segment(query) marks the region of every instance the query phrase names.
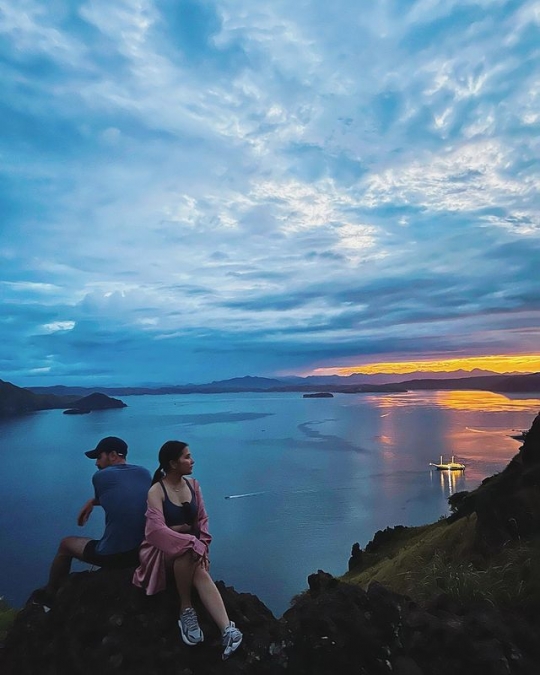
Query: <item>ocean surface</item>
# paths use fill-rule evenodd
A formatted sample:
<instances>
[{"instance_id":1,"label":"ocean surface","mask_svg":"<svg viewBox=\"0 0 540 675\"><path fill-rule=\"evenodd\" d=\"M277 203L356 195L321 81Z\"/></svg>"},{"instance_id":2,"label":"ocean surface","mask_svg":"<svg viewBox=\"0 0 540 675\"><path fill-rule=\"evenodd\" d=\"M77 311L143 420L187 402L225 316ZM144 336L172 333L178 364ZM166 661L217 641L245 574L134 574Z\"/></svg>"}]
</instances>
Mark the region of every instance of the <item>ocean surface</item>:
<instances>
[{"instance_id":1,"label":"ocean surface","mask_svg":"<svg viewBox=\"0 0 540 675\"><path fill-rule=\"evenodd\" d=\"M521 445L509 435L530 426L540 407L540 395L506 396L485 392L450 391L397 394L336 394L334 398L304 399L300 393L140 396L122 397L128 408L67 417L60 411L44 411L0 423L0 452L3 464L0 479L0 595L15 607L21 606L33 589L44 584L60 538L69 534L100 538L103 526L103 513L97 507L84 529L75 524L81 505L92 496L91 479L95 464L82 454L106 435L117 435L129 442L129 461L156 470L158 449L165 440L178 439L189 443L195 462L194 475L202 485L214 540L211 547L211 574L240 591L256 594L278 617L286 610L292 597L307 587L307 576L319 568L336 575L345 573L352 544L358 541L363 548L377 530L388 526L424 524L448 513L447 498L452 492L473 489L485 478L502 469ZM448 460L452 454L468 466L464 473L436 472L428 467L442 455ZM73 570L89 569L83 564L75 563Z\"/></svg>"}]
</instances>

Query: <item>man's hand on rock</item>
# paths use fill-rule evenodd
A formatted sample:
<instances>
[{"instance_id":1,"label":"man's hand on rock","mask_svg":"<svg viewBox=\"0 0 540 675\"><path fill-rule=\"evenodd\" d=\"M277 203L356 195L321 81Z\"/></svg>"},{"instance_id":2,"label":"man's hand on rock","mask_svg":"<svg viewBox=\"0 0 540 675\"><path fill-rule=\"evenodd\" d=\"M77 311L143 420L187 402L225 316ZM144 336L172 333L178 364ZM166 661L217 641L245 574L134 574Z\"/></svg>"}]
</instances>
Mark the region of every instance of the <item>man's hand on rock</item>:
<instances>
[{"instance_id":1,"label":"man's hand on rock","mask_svg":"<svg viewBox=\"0 0 540 675\"><path fill-rule=\"evenodd\" d=\"M85 525L94 507L94 499L90 499L82 508L78 516L77 520L77 524L81 527Z\"/></svg>"}]
</instances>

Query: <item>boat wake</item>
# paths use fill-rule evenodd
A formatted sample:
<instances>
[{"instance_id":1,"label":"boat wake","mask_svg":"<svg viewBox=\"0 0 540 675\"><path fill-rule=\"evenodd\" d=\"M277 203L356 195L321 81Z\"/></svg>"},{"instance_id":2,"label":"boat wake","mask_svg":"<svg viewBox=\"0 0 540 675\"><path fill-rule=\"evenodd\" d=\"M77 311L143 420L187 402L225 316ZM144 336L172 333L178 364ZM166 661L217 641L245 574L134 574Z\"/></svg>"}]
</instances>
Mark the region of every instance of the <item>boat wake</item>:
<instances>
[{"instance_id":1,"label":"boat wake","mask_svg":"<svg viewBox=\"0 0 540 675\"><path fill-rule=\"evenodd\" d=\"M231 495L225 496L225 499L236 499L249 497L262 495L267 493L265 491L261 491L259 492L254 492L235 495Z\"/></svg>"},{"instance_id":2,"label":"boat wake","mask_svg":"<svg viewBox=\"0 0 540 675\"><path fill-rule=\"evenodd\" d=\"M230 495L226 495L223 499L238 499L268 495L289 495L312 494L318 494L322 492L349 490L359 490L358 481L364 481L376 478L386 477L399 475L402 476L406 474L411 475L420 475L426 473L423 468L418 470L408 470L397 472L384 472L372 474L367 474L356 481L355 483L346 485L326 485L322 488L271 490L260 491Z\"/></svg>"},{"instance_id":3,"label":"boat wake","mask_svg":"<svg viewBox=\"0 0 540 675\"><path fill-rule=\"evenodd\" d=\"M472 432L476 433L487 434L502 434L507 432L507 429L499 427L495 427L483 429L474 428L466 426L465 429Z\"/></svg>"}]
</instances>

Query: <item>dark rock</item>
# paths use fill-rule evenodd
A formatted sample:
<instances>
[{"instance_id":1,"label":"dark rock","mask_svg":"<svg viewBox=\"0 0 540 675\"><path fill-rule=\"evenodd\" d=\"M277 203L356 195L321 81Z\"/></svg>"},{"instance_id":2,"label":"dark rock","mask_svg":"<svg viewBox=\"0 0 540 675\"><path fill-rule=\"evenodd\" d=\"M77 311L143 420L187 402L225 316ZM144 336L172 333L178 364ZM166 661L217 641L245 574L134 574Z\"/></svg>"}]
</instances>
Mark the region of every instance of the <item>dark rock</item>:
<instances>
[{"instance_id":1,"label":"dark rock","mask_svg":"<svg viewBox=\"0 0 540 675\"><path fill-rule=\"evenodd\" d=\"M422 670L414 660L410 656L401 656L396 657L392 664L394 675L424 675Z\"/></svg>"},{"instance_id":2,"label":"dark rock","mask_svg":"<svg viewBox=\"0 0 540 675\"><path fill-rule=\"evenodd\" d=\"M526 538L540 531L540 415L537 415L530 429L525 435L525 440L518 454L513 458L502 472L488 478L474 491L452 496L450 503L453 513L448 519L449 523L476 512L475 548L480 554L488 556L500 550L509 543Z\"/></svg>"},{"instance_id":3,"label":"dark rock","mask_svg":"<svg viewBox=\"0 0 540 675\"><path fill-rule=\"evenodd\" d=\"M366 553L374 553L390 541L394 539L404 532L407 528L404 526L398 525L394 527L388 527L383 530L380 530L376 532L373 538L367 545L365 549Z\"/></svg>"},{"instance_id":4,"label":"dark rock","mask_svg":"<svg viewBox=\"0 0 540 675\"><path fill-rule=\"evenodd\" d=\"M348 570L351 571L361 568L363 563L363 552L359 544L360 543L354 543L351 550L351 555L348 562Z\"/></svg>"},{"instance_id":5,"label":"dark rock","mask_svg":"<svg viewBox=\"0 0 540 675\"><path fill-rule=\"evenodd\" d=\"M378 624L374 617L374 611L367 594L360 587L345 584L320 571L317 575L312 575L311 580L317 579L316 592L312 590L299 597L293 606L283 616L291 635L291 643L287 651L289 662L289 672L308 675L322 675L338 673L367 673L374 675L391 672L391 665L389 661L390 645L396 642L392 627Z\"/></svg>"},{"instance_id":6,"label":"dark rock","mask_svg":"<svg viewBox=\"0 0 540 675\"><path fill-rule=\"evenodd\" d=\"M523 464L526 467L540 464L540 413L533 422L531 427L525 435L525 439L520 451Z\"/></svg>"},{"instance_id":7,"label":"dark rock","mask_svg":"<svg viewBox=\"0 0 540 675\"><path fill-rule=\"evenodd\" d=\"M244 643L229 660L222 662L219 630L197 601L196 606L206 641L193 649L183 644L177 629L178 603L174 589L149 597L131 584L131 570L101 570L71 575L58 593L51 611L46 613L41 605L29 602L19 614L0 653L0 672L4 675L196 675L454 675L538 675L540 659L540 626L537 612L529 619L518 613L503 613L487 602L468 609L457 605L444 595L438 596L428 607L421 607L406 597L392 592L375 582L366 591L355 585L347 584L320 570L309 577L309 590L298 597L280 621L256 597L217 583L229 614L244 633Z\"/></svg>"},{"instance_id":8,"label":"dark rock","mask_svg":"<svg viewBox=\"0 0 540 675\"><path fill-rule=\"evenodd\" d=\"M315 574L308 575L308 584L310 592L314 596L318 595L322 591L335 587L339 584L339 581L334 577L328 573L320 570Z\"/></svg>"},{"instance_id":9,"label":"dark rock","mask_svg":"<svg viewBox=\"0 0 540 675\"><path fill-rule=\"evenodd\" d=\"M458 509L462 508L464 501L470 493L467 491L459 491L449 496L448 501L449 506L452 513L456 512Z\"/></svg>"},{"instance_id":10,"label":"dark rock","mask_svg":"<svg viewBox=\"0 0 540 675\"><path fill-rule=\"evenodd\" d=\"M178 601L173 590L149 597L130 583L133 570L103 570L72 574L58 593L52 609L46 614L41 606L29 602L19 614L7 637L1 668L2 675L107 675L111 674L150 675L177 675L182 672L198 675L212 675L216 673L250 673L265 675L283 672L284 659L279 652L286 639L286 631L267 608L255 596L239 593L217 582L230 616L244 632L244 643L228 662L221 661L221 643L218 629L200 605L196 605L205 638L203 645L193 648L185 646L178 633Z\"/></svg>"}]
</instances>

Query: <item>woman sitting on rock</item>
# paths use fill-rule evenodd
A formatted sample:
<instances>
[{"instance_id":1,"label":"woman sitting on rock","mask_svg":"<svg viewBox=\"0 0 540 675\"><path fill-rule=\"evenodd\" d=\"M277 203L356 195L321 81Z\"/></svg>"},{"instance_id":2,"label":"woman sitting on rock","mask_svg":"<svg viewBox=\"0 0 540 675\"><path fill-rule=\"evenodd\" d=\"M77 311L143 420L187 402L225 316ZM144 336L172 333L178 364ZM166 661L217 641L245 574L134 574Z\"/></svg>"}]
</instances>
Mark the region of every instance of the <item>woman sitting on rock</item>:
<instances>
[{"instance_id":1,"label":"woman sitting on rock","mask_svg":"<svg viewBox=\"0 0 540 675\"><path fill-rule=\"evenodd\" d=\"M208 571L209 566L208 549L211 539L208 529L208 519L199 485L195 479L189 480L185 477L192 473L194 462L187 444L173 440L165 443L159 451L159 466L154 475L152 485L148 493L148 509L146 513L145 539L140 549L140 565L134 573L133 584L143 588L149 596L166 588L167 569L172 569L180 600L180 617L178 623L183 641L188 645L193 646L203 641L203 633L199 626L196 613L192 605L191 592L195 586L201 601L221 631L224 649L223 656L225 660L242 642L242 634L229 619L221 596Z\"/></svg>"}]
</instances>

